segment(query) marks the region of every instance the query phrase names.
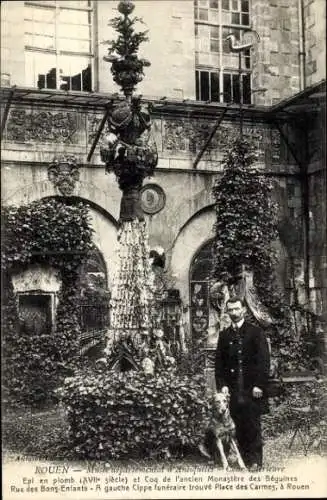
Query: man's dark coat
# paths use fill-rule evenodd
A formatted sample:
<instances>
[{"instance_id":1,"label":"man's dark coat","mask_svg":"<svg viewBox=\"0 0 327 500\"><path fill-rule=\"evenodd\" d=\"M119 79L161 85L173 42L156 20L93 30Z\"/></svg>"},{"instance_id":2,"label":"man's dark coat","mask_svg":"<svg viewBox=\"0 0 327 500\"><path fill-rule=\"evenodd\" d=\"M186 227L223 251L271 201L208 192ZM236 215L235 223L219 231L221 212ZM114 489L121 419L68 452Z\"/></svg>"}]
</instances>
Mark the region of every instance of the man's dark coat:
<instances>
[{"instance_id":1,"label":"man's dark coat","mask_svg":"<svg viewBox=\"0 0 327 500\"><path fill-rule=\"evenodd\" d=\"M224 385L228 386L232 393L241 396L240 391L246 396L251 396L253 387L256 386L263 390L263 399L266 400L270 362L270 358L267 338L261 329L244 320L244 322L240 329L237 331L230 327L220 333L216 352L215 369L216 386L218 390Z\"/></svg>"},{"instance_id":2,"label":"man's dark coat","mask_svg":"<svg viewBox=\"0 0 327 500\"><path fill-rule=\"evenodd\" d=\"M239 330L235 330L231 327L221 332L218 341L216 353L215 372L217 391L223 386L228 386L231 393L230 410L236 425L236 435L245 464L249 467L255 464L262 467L262 444L260 414L268 411L267 391L270 361L268 343L265 335L261 329L245 321ZM257 387L263 390L263 397L259 399L254 399L252 393L253 387Z\"/></svg>"}]
</instances>

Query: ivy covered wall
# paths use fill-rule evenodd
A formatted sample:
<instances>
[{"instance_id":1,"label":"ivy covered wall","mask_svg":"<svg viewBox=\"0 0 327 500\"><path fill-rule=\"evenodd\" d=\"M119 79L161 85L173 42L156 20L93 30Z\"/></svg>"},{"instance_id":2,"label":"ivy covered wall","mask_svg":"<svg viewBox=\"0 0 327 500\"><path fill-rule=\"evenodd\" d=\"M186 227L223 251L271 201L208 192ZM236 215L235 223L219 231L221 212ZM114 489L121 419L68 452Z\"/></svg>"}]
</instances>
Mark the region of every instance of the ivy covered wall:
<instances>
[{"instance_id":1,"label":"ivy covered wall","mask_svg":"<svg viewBox=\"0 0 327 500\"><path fill-rule=\"evenodd\" d=\"M54 391L60 379L69 373L78 360L80 325L79 311L80 289L80 269L93 247L88 207L84 204L77 204L50 199L42 200L18 207L8 206L3 209L2 214L1 264L3 279L2 323L4 368L3 377L5 399L19 403L40 404L45 403L55 397ZM49 326L41 331L31 332L20 318L12 278L21 272L36 264L50 266L58 271L61 283L58 306L56 314L55 331Z\"/></svg>"}]
</instances>

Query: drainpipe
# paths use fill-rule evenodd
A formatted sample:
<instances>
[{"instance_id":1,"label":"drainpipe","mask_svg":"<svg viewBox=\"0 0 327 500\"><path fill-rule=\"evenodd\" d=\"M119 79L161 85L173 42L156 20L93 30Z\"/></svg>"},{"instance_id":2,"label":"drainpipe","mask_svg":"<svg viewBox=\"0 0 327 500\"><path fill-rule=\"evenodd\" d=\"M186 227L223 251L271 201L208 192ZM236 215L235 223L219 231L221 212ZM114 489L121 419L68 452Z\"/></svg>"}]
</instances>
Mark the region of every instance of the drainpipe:
<instances>
[{"instance_id":1,"label":"drainpipe","mask_svg":"<svg viewBox=\"0 0 327 500\"><path fill-rule=\"evenodd\" d=\"M304 14L304 0L298 0L298 10L299 32L299 66L300 86L299 90L301 91L305 89L306 85L305 62L306 53L305 50L305 37Z\"/></svg>"},{"instance_id":2,"label":"drainpipe","mask_svg":"<svg viewBox=\"0 0 327 500\"><path fill-rule=\"evenodd\" d=\"M223 83L223 74L224 70L223 65L223 37L222 16L222 3L223 2L219 1L218 8L218 12L219 34L219 102L222 103L224 102Z\"/></svg>"}]
</instances>

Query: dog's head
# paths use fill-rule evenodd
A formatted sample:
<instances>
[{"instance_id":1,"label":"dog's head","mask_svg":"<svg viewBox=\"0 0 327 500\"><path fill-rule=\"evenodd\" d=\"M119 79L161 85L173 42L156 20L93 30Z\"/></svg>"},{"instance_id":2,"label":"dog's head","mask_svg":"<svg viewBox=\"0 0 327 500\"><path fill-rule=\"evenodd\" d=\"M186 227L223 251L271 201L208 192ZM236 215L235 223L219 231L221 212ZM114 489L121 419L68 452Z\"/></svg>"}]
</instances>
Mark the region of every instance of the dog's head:
<instances>
[{"instance_id":1,"label":"dog's head","mask_svg":"<svg viewBox=\"0 0 327 500\"><path fill-rule=\"evenodd\" d=\"M229 406L229 393L218 392L214 394L213 399L213 404L214 408L217 413L217 414L222 415L228 410Z\"/></svg>"}]
</instances>

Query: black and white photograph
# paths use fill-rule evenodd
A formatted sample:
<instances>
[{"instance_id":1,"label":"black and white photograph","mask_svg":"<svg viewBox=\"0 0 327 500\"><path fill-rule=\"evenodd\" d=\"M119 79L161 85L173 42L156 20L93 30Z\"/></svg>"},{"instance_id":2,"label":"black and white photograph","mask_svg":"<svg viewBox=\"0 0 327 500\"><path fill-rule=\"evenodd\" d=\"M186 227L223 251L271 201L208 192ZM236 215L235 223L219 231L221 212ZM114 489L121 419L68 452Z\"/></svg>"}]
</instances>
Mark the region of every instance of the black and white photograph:
<instances>
[{"instance_id":1,"label":"black and white photograph","mask_svg":"<svg viewBox=\"0 0 327 500\"><path fill-rule=\"evenodd\" d=\"M5 0L1 2L1 170L2 496L3 500L97 500L241 498L327 498L327 323L326 0Z\"/></svg>"}]
</instances>

